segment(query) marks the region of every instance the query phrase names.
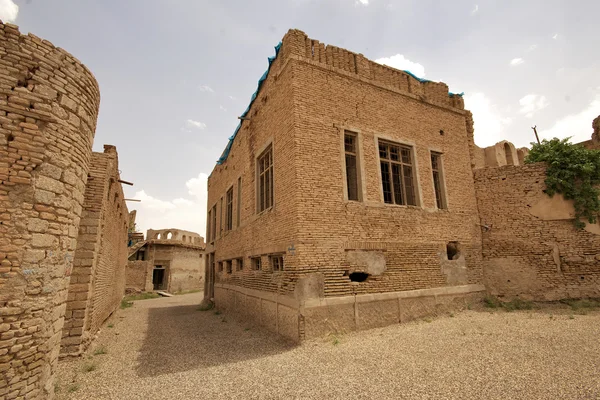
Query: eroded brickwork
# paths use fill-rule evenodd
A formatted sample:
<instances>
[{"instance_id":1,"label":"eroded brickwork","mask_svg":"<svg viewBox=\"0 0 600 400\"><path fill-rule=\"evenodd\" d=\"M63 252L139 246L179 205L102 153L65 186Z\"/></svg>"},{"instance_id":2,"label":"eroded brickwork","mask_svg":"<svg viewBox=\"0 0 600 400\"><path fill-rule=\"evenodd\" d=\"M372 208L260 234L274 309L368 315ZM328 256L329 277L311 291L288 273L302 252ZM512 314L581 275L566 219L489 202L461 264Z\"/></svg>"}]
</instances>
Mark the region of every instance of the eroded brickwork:
<instances>
[{"instance_id":1,"label":"eroded brickwork","mask_svg":"<svg viewBox=\"0 0 600 400\"><path fill-rule=\"evenodd\" d=\"M446 84L419 81L407 73L374 63L359 55L309 39L303 32L292 30L284 37L281 50L236 137L226 162L215 167L209 179L207 253L211 253L208 274L214 273L216 284L274 293L289 298L348 296L355 294L371 294L482 283L481 236L470 159L472 132L469 128L470 113L464 111L462 97L449 94ZM391 205L384 202L378 143L385 141L405 145L411 152L416 206ZM262 212L257 211L257 158L272 145L274 180L274 207ZM346 189L344 131L356 133L360 201L348 201ZM439 209L435 198L431 155L432 151L442 155L444 206ZM447 245L450 241L460 243L460 253L453 259L448 258ZM351 283L350 273L369 273L368 280ZM284 271L277 271L272 258L283 255ZM215 293L217 305L224 302L223 293ZM318 277L314 285L306 282L314 276ZM230 211L228 201L232 196L233 204Z\"/></svg>"},{"instance_id":2,"label":"eroded brickwork","mask_svg":"<svg viewBox=\"0 0 600 400\"><path fill-rule=\"evenodd\" d=\"M31 34L21 35L15 25L0 23L0 313L0 399L48 399L53 397L54 389L53 373L57 362L66 306L68 280L72 268L100 98L97 83L89 70L67 52Z\"/></svg>"},{"instance_id":3,"label":"eroded brickwork","mask_svg":"<svg viewBox=\"0 0 600 400\"><path fill-rule=\"evenodd\" d=\"M486 287L492 294L510 297L518 296L538 300L555 300L565 298L600 297L600 225L588 225L585 230L575 229L572 218L574 214L572 205L557 194L551 199L544 193L546 176L544 164L534 164L518 167L487 168L474 171L481 222L486 226L483 233L483 255Z\"/></svg>"},{"instance_id":4,"label":"eroded brickwork","mask_svg":"<svg viewBox=\"0 0 600 400\"><path fill-rule=\"evenodd\" d=\"M84 203L69 289L61 349L61 354L76 355L85 350L90 340L105 320L119 305L125 290L125 270L127 262L127 236L129 217L121 185L118 167L118 156L114 146L105 145L105 153L93 153L85 192Z\"/></svg>"}]
</instances>

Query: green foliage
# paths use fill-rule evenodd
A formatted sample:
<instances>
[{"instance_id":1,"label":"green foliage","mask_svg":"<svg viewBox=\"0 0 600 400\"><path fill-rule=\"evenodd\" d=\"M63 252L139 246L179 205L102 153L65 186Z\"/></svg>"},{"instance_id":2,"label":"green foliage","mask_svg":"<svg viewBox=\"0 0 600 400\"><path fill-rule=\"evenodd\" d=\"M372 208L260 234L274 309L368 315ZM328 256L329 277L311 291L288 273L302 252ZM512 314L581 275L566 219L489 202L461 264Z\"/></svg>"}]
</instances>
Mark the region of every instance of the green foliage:
<instances>
[{"instance_id":1,"label":"green foliage","mask_svg":"<svg viewBox=\"0 0 600 400\"><path fill-rule=\"evenodd\" d=\"M105 346L101 346L94 351L94 355L102 355L107 354L107 350Z\"/></svg>"},{"instance_id":2,"label":"green foliage","mask_svg":"<svg viewBox=\"0 0 600 400\"><path fill-rule=\"evenodd\" d=\"M488 308L497 308L501 307L501 303L496 297L488 295L486 295L483 300L484 306Z\"/></svg>"},{"instance_id":3,"label":"green foliage","mask_svg":"<svg viewBox=\"0 0 600 400\"><path fill-rule=\"evenodd\" d=\"M123 299L121 302L120 307L122 309L124 309L129 308L133 306L133 302Z\"/></svg>"},{"instance_id":4,"label":"green foliage","mask_svg":"<svg viewBox=\"0 0 600 400\"><path fill-rule=\"evenodd\" d=\"M494 309L501 308L508 312L519 310L529 310L533 308L534 303L517 298L507 302L500 301L496 296L487 295L483 300L484 306L488 308L492 308Z\"/></svg>"},{"instance_id":5,"label":"green foliage","mask_svg":"<svg viewBox=\"0 0 600 400\"><path fill-rule=\"evenodd\" d=\"M581 145L570 143L568 138L562 140L555 138L551 140L543 140L541 144L534 144L525 161L526 163L545 162L547 166L545 183L547 187L545 191L551 197L557 193L562 194L565 199L574 201L575 212L575 225L579 228L584 228L585 224L582 219L592 224L596 222L600 212L600 188L600 151L588 149Z\"/></svg>"},{"instance_id":6,"label":"green foliage","mask_svg":"<svg viewBox=\"0 0 600 400\"><path fill-rule=\"evenodd\" d=\"M132 301L141 300L152 299L161 297L158 293L150 292L144 292L142 293L129 295L124 297L124 301Z\"/></svg>"}]
</instances>

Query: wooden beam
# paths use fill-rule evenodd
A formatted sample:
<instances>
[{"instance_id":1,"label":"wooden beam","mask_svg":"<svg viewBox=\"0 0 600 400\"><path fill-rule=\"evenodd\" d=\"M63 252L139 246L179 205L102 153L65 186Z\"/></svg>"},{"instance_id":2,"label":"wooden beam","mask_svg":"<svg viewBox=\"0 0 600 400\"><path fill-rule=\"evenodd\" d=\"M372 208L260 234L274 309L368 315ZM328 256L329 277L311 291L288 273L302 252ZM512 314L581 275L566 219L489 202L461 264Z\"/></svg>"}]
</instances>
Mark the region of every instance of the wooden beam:
<instances>
[{"instance_id":1,"label":"wooden beam","mask_svg":"<svg viewBox=\"0 0 600 400\"><path fill-rule=\"evenodd\" d=\"M122 180L118 180L118 182L124 184L128 185L133 186L134 184L130 182Z\"/></svg>"}]
</instances>

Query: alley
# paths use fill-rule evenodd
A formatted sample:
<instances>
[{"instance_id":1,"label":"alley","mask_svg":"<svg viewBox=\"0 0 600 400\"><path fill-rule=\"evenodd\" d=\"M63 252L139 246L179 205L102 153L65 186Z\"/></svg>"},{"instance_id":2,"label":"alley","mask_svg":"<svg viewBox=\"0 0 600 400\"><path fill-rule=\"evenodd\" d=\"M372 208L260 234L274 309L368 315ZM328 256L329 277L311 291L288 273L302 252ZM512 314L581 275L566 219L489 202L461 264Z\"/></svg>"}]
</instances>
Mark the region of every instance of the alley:
<instances>
[{"instance_id":1,"label":"alley","mask_svg":"<svg viewBox=\"0 0 600 400\"><path fill-rule=\"evenodd\" d=\"M596 398L600 395L600 314L596 311L578 314L565 309L549 309L515 312L472 310L385 328L329 337L307 342L300 346L289 343L264 330L231 320L215 311L197 311L202 293L135 301L133 307L119 310L104 325L86 357L60 362L57 390L57 399L289 399L446 398L511 398L515 399Z\"/></svg>"}]
</instances>

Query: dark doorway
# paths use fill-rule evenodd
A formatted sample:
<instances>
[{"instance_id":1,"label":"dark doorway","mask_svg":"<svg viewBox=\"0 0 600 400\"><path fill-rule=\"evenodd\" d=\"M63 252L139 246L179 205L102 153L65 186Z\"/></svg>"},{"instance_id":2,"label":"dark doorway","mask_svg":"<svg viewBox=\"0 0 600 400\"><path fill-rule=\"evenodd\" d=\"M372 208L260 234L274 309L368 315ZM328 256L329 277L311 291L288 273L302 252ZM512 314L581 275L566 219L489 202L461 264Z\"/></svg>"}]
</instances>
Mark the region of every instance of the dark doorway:
<instances>
[{"instance_id":1,"label":"dark doorway","mask_svg":"<svg viewBox=\"0 0 600 400\"><path fill-rule=\"evenodd\" d=\"M165 276L165 269L161 267L156 267L153 271L153 275L152 279L153 287L154 290L164 290Z\"/></svg>"}]
</instances>

